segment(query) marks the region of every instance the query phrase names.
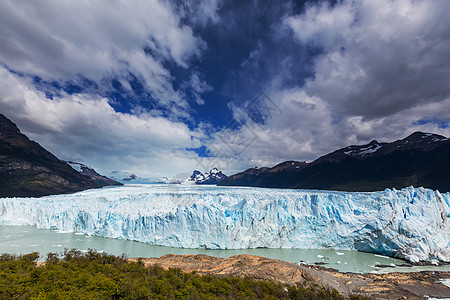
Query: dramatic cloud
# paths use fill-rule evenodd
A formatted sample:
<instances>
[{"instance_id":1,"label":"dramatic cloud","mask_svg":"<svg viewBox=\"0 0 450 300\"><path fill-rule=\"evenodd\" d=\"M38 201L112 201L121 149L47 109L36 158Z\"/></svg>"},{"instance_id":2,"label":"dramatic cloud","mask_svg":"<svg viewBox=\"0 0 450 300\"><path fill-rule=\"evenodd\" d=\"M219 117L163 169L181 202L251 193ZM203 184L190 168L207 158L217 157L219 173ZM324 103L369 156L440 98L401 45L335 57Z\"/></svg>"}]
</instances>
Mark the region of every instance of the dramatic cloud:
<instances>
[{"instance_id":1,"label":"dramatic cloud","mask_svg":"<svg viewBox=\"0 0 450 300\"><path fill-rule=\"evenodd\" d=\"M99 90L108 89L112 79L118 78L125 88L130 87L128 82L135 78L140 81L153 100L166 107L174 107L182 112L189 106L181 93L173 88L173 76L163 64L170 63L182 68L187 68L191 59L198 58L206 45L200 37L196 37L191 28L180 23L180 19L166 3L158 1L134 1L130 3L115 1L81 1L66 2L62 1L2 1L0 13L0 60L14 71L38 76L48 81L72 81L83 86L83 80L87 79L94 82Z\"/></svg>"},{"instance_id":2,"label":"dramatic cloud","mask_svg":"<svg viewBox=\"0 0 450 300\"><path fill-rule=\"evenodd\" d=\"M210 147L213 153L218 152L221 157L230 157L240 160L248 167L253 166L271 165L280 162L279 156L285 159L298 159L311 160L317 155L316 151L323 146L319 144L328 139L335 140L333 132L329 126L332 120L325 104L321 99L308 97L303 90L298 88L274 92L267 94L262 94L253 101L246 103L245 107L233 107L235 121L215 136L215 141ZM320 132L321 139L316 138Z\"/></svg>"},{"instance_id":3,"label":"dramatic cloud","mask_svg":"<svg viewBox=\"0 0 450 300\"><path fill-rule=\"evenodd\" d=\"M327 2L308 4L301 14L285 17L282 22L292 33L299 52L303 53L306 49L311 52L312 75L306 78L303 85L292 86L290 78L295 77L298 57L290 53L282 60L274 59L271 70L278 70L266 87L266 93L281 112L265 119L263 123L255 122L247 108L249 101L232 106L235 120L244 125L238 128L224 128L211 148L227 149L227 144L231 143L235 147L245 145L245 150L236 156L248 166L273 163L288 159L311 160L334 149L352 144L362 144L374 139L389 141L401 138L417 130L432 132L449 136L450 104L450 65L448 61L450 50L450 27L446 15L450 8L450 3L441 1L403 1L345 1L332 5ZM252 63L270 63L270 61L261 62L261 54L270 50L260 42L244 63L241 71L248 76L252 76L247 66ZM286 27L274 26L283 38L286 34ZM222 135L233 136L225 144ZM257 109L264 111L266 107L262 106Z\"/></svg>"},{"instance_id":4,"label":"dramatic cloud","mask_svg":"<svg viewBox=\"0 0 450 300\"><path fill-rule=\"evenodd\" d=\"M361 116L369 119L388 116L412 107L445 100L450 96L448 52L450 54L450 24L446 16L450 10L450 1L417 1L402 0L398 1L346 1L332 6L324 2L317 6L310 6L303 15L287 18L286 22L293 30L298 41L303 45L311 44L325 52L314 59L315 77L307 81L306 90L308 94L320 97L333 106L333 112L339 114Z\"/></svg>"},{"instance_id":5,"label":"dramatic cloud","mask_svg":"<svg viewBox=\"0 0 450 300\"><path fill-rule=\"evenodd\" d=\"M0 0L0 111L16 122L25 132L64 159L80 160L106 173L114 169L130 170L142 175L173 175L180 172L218 167L231 173L249 167L275 164L285 160L312 160L337 148L369 142L373 139L389 142L419 130L450 136L450 64L448 58L450 47L449 1L430 0L330 1L210 1L71 1L22 1Z\"/></svg>"},{"instance_id":6,"label":"dramatic cloud","mask_svg":"<svg viewBox=\"0 0 450 300\"><path fill-rule=\"evenodd\" d=\"M37 141L61 159L80 161L96 168L101 172L107 173L113 170L127 170L135 172L142 176L149 176L174 175L182 171L186 173L196 167L195 154L184 149L200 146L198 138L202 138L202 133L190 130L183 122L173 122L161 117L155 117L145 113L127 114L115 112L106 99L102 98L94 98L90 95L81 94L75 95L63 95L50 101L43 92L38 91L26 78L15 75L1 67L0 72L0 86L1 112L8 116L31 138Z\"/></svg>"}]
</instances>

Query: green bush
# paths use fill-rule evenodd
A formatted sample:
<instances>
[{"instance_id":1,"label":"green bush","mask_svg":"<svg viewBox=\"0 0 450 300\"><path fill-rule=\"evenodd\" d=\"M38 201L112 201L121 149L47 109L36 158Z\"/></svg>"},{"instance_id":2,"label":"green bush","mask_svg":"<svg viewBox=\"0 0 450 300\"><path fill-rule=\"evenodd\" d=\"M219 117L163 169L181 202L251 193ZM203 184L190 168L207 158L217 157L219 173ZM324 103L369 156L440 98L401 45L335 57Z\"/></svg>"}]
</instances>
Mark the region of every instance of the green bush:
<instances>
[{"instance_id":1,"label":"green bush","mask_svg":"<svg viewBox=\"0 0 450 300\"><path fill-rule=\"evenodd\" d=\"M295 286L283 285L269 281L261 281L248 278L209 276L201 276L194 273L184 273L178 269L165 270L158 266L144 267L141 261L135 263L129 262L124 258L90 250L84 254L77 250L65 250L64 256L60 258L54 253L49 253L45 265L37 267L36 262L39 257L37 252L21 256L15 256L4 254L0 256L0 299L342 299L341 295L335 290L331 291L317 285L307 284L299 284Z\"/></svg>"}]
</instances>

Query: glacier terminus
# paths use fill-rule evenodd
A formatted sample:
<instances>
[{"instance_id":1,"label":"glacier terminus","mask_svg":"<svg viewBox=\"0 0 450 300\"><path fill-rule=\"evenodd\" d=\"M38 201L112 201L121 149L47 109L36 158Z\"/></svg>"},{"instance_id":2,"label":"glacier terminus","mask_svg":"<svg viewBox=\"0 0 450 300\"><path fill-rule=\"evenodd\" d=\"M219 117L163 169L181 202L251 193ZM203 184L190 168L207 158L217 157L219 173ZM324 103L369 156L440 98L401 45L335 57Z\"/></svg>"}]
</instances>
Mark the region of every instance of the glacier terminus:
<instances>
[{"instance_id":1,"label":"glacier terminus","mask_svg":"<svg viewBox=\"0 0 450 300\"><path fill-rule=\"evenodd\" d=\"M35 225L39 228L76 232L91 235L132 240L157 245L188 248L231 249L256 248L260 247L273 248L327 249L365 251L405 259L412 262L427 261L450 262L450 193L442 193L428 189L408 187L400 190L392 189L376 192L357 193L311 190L298 190L188 185L157 185L147 184L88 190L74 194L56 195L37 198L0 198L0 225Z\"/></svg>"}]
</instances>

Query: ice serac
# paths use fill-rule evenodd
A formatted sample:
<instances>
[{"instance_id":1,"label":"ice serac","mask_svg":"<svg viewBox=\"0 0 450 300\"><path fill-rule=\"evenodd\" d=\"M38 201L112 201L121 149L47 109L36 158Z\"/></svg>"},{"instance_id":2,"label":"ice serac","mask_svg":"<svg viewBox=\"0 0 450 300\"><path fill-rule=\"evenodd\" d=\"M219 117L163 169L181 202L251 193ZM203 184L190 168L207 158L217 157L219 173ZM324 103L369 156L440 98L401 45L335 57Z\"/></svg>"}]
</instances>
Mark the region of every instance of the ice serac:
<instances>
[{"instance_id":1,"label":"ice serac","mask_svg":"<svg viewBox=\"0 0 450 300\"><path fill-rule=\"evenodd\" d=\"M421 188L410 188L369 193L355 193L319 191L267 189L203 186L140 185L85 191L69 195L58 195L39 198L0 198L0 225L36 225L40 228L65 230L100 236L133 240L158 245L192 248L230 249L263 247L276 248L327 248L365 251L407 259L412 262L438 260L450 263L450 193L442 194L437 191Z\"/></svg>"}]
</instances>

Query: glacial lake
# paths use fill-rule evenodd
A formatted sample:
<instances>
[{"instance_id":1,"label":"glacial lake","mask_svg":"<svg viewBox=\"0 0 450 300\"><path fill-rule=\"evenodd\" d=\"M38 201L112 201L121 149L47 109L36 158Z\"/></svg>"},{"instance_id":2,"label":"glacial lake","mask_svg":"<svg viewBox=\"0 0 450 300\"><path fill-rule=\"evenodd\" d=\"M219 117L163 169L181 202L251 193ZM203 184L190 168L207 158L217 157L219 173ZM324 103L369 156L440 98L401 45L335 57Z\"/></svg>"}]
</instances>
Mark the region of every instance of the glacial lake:
<instances>
[{"instance_id":1,"label":"glacial lake","mask_svg":"<svg viewBox=\"0 0 450 300\"><path fill-rule=\"evenodd\" d=\"M324 263L324 267L334 268L342 272L354 272L358 273L375 272L383 273L396 271L401 272L422 271L426 270L435 271L450 271L450 265L444 266L425 266L403 267L377 268L376 265L403 265L405 261L373 254L353 251L302 249L258 249L224 250L188 249L158 246L127 240L106 238L53 230L39 229L35 226L22 226L0 225L0 253L24 254L36 251L40 253L41 260L45 260L47 253L54 252L61 254L66 249L76 248L86 252L89 248L117 255L124 254L128 257L160 257L166 254L204 254L219 257L228 257L240 254L247 254L263 256L295 263L303 262L309 264Z\"/></svg>"}]
</instances>

